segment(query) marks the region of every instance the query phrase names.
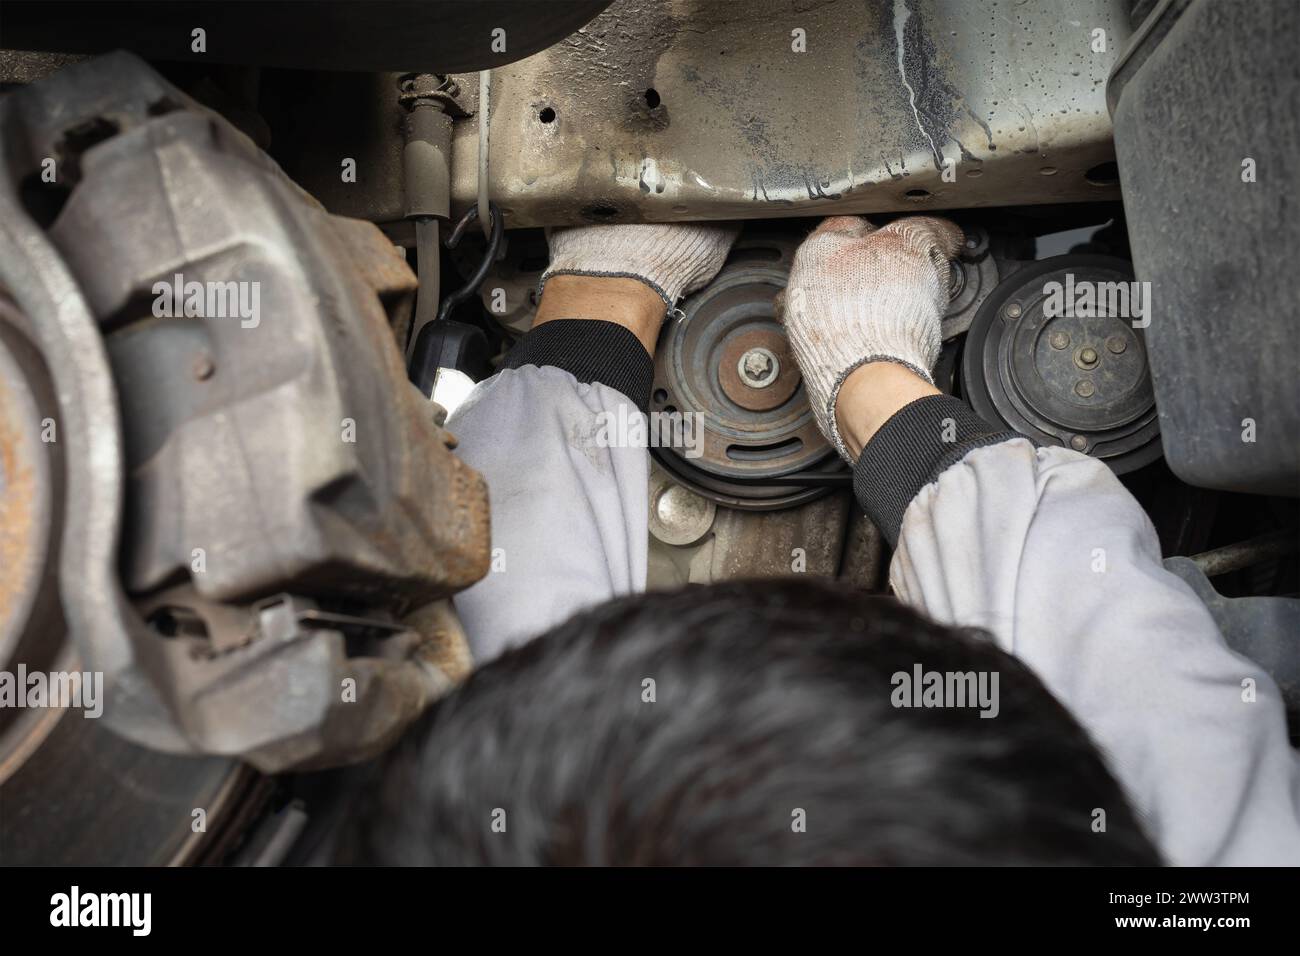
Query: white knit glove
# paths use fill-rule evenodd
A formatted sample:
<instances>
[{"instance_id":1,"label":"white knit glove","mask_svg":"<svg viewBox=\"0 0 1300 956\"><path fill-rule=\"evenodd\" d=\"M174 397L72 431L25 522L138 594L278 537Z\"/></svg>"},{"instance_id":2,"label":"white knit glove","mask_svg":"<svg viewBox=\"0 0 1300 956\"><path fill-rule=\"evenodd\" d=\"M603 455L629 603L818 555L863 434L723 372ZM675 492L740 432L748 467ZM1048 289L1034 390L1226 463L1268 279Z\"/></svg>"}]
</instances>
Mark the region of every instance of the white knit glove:
<instances>
[{"instance_id":1,"label":"white knit glove","mask_svg":"<svg viewBox=\"0 0 1300 956\"><path fill-rule=\"evenodd\" d=\"M668 309L674 308L683 296L699 289L716 276L739 232L738 227L706 224L619 224L584 226L552 230L548 235L551 260L539 283L539 295L549 277L557 275L577 275L632 278L644 282L663 298Z\"/></svg>"},{"instance_id":2,"label":"white knit glove","mask_svg":"<svg viewBox=\"0 0 1300 956\"><path fill-rule=\"evenodd\" d=\"M871 361L889 361L905 366L928 381L941 347L940 320L949 298L949 260L960 250L964 234L949 221L924 215L897 219L879 230L861 217L827 217L799 247L778 309L809 394L810 403L821 431L847 461L853 462L836 426L835 404L841 384L853 370Z\"/></svg>"}]
</instances>

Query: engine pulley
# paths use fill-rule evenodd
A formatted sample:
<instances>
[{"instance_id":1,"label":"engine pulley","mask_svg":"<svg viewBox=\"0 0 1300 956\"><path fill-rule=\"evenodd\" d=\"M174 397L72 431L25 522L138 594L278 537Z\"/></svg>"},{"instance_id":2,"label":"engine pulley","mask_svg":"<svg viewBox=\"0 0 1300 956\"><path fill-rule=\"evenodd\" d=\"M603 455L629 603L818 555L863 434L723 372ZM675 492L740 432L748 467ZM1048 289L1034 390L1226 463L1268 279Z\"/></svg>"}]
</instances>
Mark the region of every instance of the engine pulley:
<instances>
[{"instance_id":1,"label":"engine pulley","mask_svg":"<svg viewBox=\"0 0 1300 956\"><path fill-rule=\"evenodd\" d=\"M991 422L1000 422L1044 445L1061 445L1095 456L1122 475L1161 457L1155 399L1142 330L1150 319L1144 285L1135 282L1131 265L1123 259L1093 255L1066 255L1043 260L1017 270L993 290L972 322L962 359L961 390L976 412Z\"/></svg>"},{"instance_id":2,"label":"engine pulley","mask_svg":"<svg viewBox=\"0 0 1300 956\"><path fill-rule=\"evenodd\" d=\"M780 478L805 470L833 454L813 418L801 376L773 307L773 299L784 287L798 241L795 237L757 235L741 237L715 281L683 303L681 316L667 323L658 346L651 412L699 414L703 438L694 448L655 448L660 463L681 482L717 502L737 508L759 510L785 507L826 494L826 487L781 485Z\"/></svg>"}]
</instances>

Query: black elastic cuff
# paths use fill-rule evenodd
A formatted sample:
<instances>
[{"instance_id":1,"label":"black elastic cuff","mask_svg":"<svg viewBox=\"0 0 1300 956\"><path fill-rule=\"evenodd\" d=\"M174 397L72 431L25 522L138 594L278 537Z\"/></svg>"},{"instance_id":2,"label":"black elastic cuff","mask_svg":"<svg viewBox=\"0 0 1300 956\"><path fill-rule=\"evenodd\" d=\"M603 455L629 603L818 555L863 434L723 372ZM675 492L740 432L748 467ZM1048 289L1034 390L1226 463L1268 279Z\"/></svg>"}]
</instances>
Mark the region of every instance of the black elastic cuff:
<instances>
[{"instance_id":1,"label":"black elastic cuff","mask_svg":"<svg viewBox=\"0 0 1300 956\"><path fill-rule=\"evenodd\" d=\"M507 353L503 367L514 369L527 365L556 367L571 373L580 383L601 383L624 394L644 413L648 414L649 400L653 379L653 361L635 334L625 327L609 321L580 319L558 319L543 323L527 333Z\"/></svg>"},{"instance_id":2,"label":"black elastic cuff","mask_svg":"<svg viewBox=\"0 0 1300 956\"><path fill-rule=\"evenodd\" d=\"M1024 436L995 428L976 415L964 402L947 395L920 397L891 416L869 441L853 468L853 484L855 496L867 514L888 540L896 548L904 512L918 492L973 449Z\"/></svg>"}]
</instances>

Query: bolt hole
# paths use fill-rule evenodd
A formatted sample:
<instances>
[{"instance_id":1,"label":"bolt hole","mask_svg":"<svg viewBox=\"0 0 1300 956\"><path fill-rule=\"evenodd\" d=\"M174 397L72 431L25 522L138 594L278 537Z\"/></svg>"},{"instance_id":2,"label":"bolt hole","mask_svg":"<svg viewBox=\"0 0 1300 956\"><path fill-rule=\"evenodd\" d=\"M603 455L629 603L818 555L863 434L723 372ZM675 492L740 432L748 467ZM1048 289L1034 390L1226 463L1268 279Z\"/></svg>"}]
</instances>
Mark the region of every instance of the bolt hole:
<instances>
[{"instance_id":1,"label":"bolt hole","mask_svg":"<svg viewBox=\"0 0 1300 956\"><path fill-rule=\"evenodd\" d=\"M1119 184L1119 173L1117 163L1112 161L1099 164L1087 170L1084 175L1085 180L1091 184L1098 186L1113 186Z\"/></svg>"},{"instance_id":2,"label":"bolt hole","mask_svg":"<svg viewBox=\"0 0 1300 956\"><path fill-rule=\"evenodd\" d=\"M644 94L645 101L649 109L653 110L657 108L661 105L661 98L657 91L652 88L648 88Z\"/></svg>"},{"instance_id":3,"label":"bolt hole","mask_svg":"<svg viewBox=\"0 0 1300 956\"><path fill-rule=\"evenodd\" d=\"M540 110L538 116L540 122L544 124L549 124L554 122L556 118L556 113L554 109L548 106Z\"/></svg>"},{"instance_id":4,"label":"bolt hole","mask_svg":"<svg viewBox=\"0 0 1300 956\"><path fill-rule=\"evenodd\" d=\"M656 389L653 393L652 397L654 402L657 404L662 404L667 401L668 393L663 389Z\"/></svg>"},{"instance_id":5,"label":"bolt hole","mask_svg":"<svg viewBox=\"0 0 1300 956\"><path fill-rule=\"evenodd\" d=\"M608 220L618 215L618 209L612 205L599 203L586 207L583 211L583 216L590 220L601 221Z\"/></svg>"},{"instance_id":6,"label":"bolt hole","mask_svg":"<svg viewBox=\"0 0 1300 956\"><path fill-rule=\"evenodd\" d=\"M910 201L922 201L931 197L931 193L928 190L920 188L916 188L905 191L904 197Z\"/></svg>"}]
</instances>

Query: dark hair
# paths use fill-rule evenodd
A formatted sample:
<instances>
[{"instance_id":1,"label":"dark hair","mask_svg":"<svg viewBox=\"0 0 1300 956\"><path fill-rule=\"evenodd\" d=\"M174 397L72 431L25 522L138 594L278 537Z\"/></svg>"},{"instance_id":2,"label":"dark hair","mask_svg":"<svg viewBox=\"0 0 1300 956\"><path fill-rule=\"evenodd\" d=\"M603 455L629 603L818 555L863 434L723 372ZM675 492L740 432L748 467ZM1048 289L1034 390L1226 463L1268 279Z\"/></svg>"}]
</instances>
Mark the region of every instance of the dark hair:
<instances>
[{"instance_id":1,"label":"dark hair","mask_svg":"<svg viewBox=\"0 0 1300 956\"><path fill-rule=\"evenodd\" d=\"M1115 780L1083 730L1028 669L982 634L944 627L897 603L810 578L738 582L628 597L592 609L482 667L424 717L383 761L355 811L338 860L347 863L430 865L497 864L691 865L1152 864L1160 862ZM999 713L985 720L974 707L894 707L895 674L923 671L998 673ZM1104 832L1095 826L1098 808L1105 813Z\"/></svg>"}]
</instances>

